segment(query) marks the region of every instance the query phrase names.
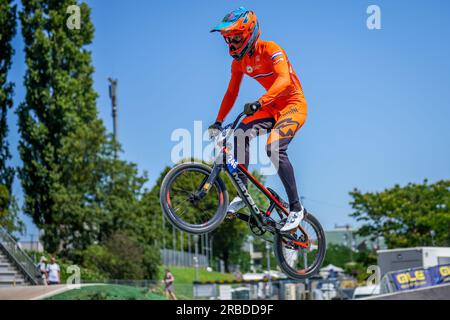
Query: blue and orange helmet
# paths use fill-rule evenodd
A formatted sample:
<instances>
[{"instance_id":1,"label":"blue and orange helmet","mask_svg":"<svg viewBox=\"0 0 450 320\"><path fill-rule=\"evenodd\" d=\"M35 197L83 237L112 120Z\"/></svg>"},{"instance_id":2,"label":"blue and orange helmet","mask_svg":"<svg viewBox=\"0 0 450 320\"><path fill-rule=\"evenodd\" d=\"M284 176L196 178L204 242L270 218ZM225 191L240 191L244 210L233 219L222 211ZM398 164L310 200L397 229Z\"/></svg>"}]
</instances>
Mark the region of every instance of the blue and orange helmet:
<instances>
[{"instance_id":1,"label":"blue and orange helmet","mask_svg":"<svg viewBox=\"0 0 450 320\"><path fill-rule=\"evenodd\" d=\"M210 31L213 32L220 32L229 46L229 52L232 57L237 60L241 60L244 56L250 52L256 43L260 35L259 24L256 15L253 11L250 11L243 7L239 7L239 8L227 14L219 25ZM230 36L234 36L237 35L242 35L241 45L237 48L235 48L229 38Z\"/></svg>"}]
</instances>

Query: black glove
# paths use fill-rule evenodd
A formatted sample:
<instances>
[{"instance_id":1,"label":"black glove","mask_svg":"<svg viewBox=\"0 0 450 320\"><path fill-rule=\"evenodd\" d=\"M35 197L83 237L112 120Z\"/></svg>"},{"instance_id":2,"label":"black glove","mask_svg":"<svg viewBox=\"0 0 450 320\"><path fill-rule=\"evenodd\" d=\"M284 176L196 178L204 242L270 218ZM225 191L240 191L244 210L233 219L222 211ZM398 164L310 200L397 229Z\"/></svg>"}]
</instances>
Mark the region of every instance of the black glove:
<instances>
[{"instance_id":1,"label":"black glove","mask_svg":"<svg viewBox=\"0 0 450 320\"><path fill-rule=\"evenodd\" d=\"M208 131L210 138L212 138L218 135L222 129L222 122L218 121L215 122L215 123L209 126Z\"/></svg>"},{"instance_id":2,"label":"black glove","mask_svg":"<svg viewBox=\"0 0 450 320\"><path fill-rule=\"evenodd\" d=\"M253 115L257 110L261 108L261 105L259 101L254 101L256 102L246 103L244 107L244 111L247 116Z\"/></svg>"}]
</instances>

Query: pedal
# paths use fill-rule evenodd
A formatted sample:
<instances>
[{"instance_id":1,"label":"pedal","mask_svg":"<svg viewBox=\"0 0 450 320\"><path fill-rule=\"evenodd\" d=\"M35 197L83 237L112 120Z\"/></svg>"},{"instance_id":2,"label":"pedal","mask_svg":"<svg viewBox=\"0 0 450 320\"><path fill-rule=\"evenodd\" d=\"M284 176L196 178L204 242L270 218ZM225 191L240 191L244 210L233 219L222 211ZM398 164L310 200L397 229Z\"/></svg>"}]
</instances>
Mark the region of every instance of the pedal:
<instances>
[{"instance_id":1,"label":"pedal","mask_svg":"<svg viewBox=\"0 0 450 320\"><path fill-rule=\"evenodd\" d=\"M279 233L280 231L280 230L285 224L287 220L287 217L282 219L278 222L275 222L275 228Z\"/></svg>"},{"instance_id":2,"label":"pedal","mask_svg":"<svg viewBox=\"0 0 450 320\"><path fill-rule=\"evenodd\" d=\"M225 219L229 220L230 221L235 220L237 217L237 213L227 212Z\"/></svg>"}]
</instances>

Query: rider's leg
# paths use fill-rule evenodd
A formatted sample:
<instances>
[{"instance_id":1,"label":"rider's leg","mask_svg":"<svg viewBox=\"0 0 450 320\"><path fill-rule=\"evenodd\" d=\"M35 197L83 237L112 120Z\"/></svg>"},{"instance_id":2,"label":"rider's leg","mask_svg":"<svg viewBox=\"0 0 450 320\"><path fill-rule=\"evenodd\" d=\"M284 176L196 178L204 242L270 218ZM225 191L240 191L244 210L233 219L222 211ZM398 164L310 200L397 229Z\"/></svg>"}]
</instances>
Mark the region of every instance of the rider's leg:
<instances>
[{"instance_id":1,"label":"rider's leg","mask_svg":"<svg viewBox=\"0 0 450 320\"><path fill-rule=\"evenodd\" d=\"M272 114L265 110L258 110L256 113L243 119L243 120L235 131L234 136L234 155L238 162L244 165L245 168L248 169L250 158L249 152L250 148L250 141L255 137L269 132L276 120L273 118ZM248 180L246 176L239 171L239 177L246 186L248 184Z\"/></svg>"},{"instance_id":2,"label":"rider's leg","mask_svg":"<svg viewBox=\"0 0 450 320\"><path fill-rule=\"evenodd\" d=\"M267 144L266 148L267 154L271 159L275 166L278 170L278 174L287 194L289 202L289 206L291 211L300 211L302 207L299 198L296 183L295 177L294 170L287 154L287 148L290 140L286 139L284 140L280 140L275 143ZM278 144L277 148L274 146Z\"/></svg>"},{"instance_id":3,"label":"rider's leg","mask_svg":"<svg viewBox=\"0 0 450 320\"><path fill-rule=\"evenodd\" d=\"M278 170L279 175L287 194L290 207L290 214L286 224L282 230L287 231L296 227L303 217L303 208L299 199L295 178L294 170L287 154L288 145L298 131L304 123L306 119L306 105L303 109L301 104L290 104L279 113L277 120L267 142L267 152L273 163Z\"/></svg>"}]
</instances>

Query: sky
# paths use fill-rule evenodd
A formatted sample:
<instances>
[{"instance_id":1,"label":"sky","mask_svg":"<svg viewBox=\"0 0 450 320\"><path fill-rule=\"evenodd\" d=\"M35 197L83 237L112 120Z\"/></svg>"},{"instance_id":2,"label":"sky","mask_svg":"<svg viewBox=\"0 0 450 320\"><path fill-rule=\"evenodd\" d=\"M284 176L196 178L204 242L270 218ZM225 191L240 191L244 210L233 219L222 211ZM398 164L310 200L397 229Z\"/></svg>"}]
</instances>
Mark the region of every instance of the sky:
<instances>
[{"instance_id":1,"label":"sky","mask_svg":"<svg viewBox=\"0 0 450 320\"><path fill-rule=\"evenodd\" d=\"M396 184L421 183L425 178L432 182L450 178L450 41L450 2L446 0L416 1L397 0L299 1L206 1L88 0L96 32L93 44L88 47L93 55L95 89L99 95L97 102L98 112L108 130L112 131L111 106L108 93L108 77L118 78L118 102L119 106L118 135L124 151L121 158L138 164L139 170L148 172L149 180L147 187L151 189L164 166L171 165L171 152L176 143L170 139L174 130L182 128L194 132L194 121L202 121L204 130L214 121L230 76L231 58L221 35L208 33L228 12L242 5L256 12L260 23L262 39L277 42L285 51L302 84L309 110L307 121L290 145L288 153L295 170L299 192L307 209L318 217L326 230L349 223L355 228L359 224L349 216L351 212L349 192L355 188L365 192L379 192ZM9 79L15 83L15 107L24 99L23 77L26 72L20 28L13 42L16 51ZM257 100L265 91L254 79L244 78L238 99L227 120L231 121L242 109L244 103ZM17 166L21 164L18 152L17 116L11 112L9 118L9 139L13 156L11 163ZM366 25L368 5L378 5L381 11L381 30L369 30ZM285 194L277 175L268 177L266 185ZM37 232L28 217L23 216L27 226L27 237ZM23 198L20 183L16 177L14 191L20 202Z\"/></svg>"}]
</instances>

